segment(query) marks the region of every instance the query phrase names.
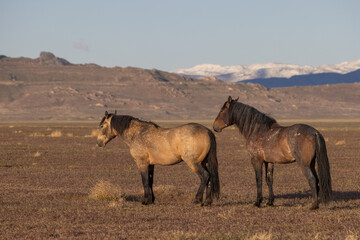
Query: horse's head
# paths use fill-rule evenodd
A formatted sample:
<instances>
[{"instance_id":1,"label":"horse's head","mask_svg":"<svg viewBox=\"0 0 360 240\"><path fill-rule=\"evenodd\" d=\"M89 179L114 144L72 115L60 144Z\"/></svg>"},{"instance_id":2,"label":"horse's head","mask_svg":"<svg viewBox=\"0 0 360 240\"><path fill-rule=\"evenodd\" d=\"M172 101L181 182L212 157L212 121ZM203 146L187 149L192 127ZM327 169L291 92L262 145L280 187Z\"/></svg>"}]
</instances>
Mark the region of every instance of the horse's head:
<instances>
[{"instance_id":1,"label":"horse's head","mask_svg":"<svg viewBox=\"0 0 360 240\"><path fill-rule=\"evenodd\" d=\"M234 100L233 100L231 96L229 96L227 101L225 102L220 111L213 124L213 127L214 131L219 132L223 131L221 130L233 124L231 121L231 118L229 110L232 101L238 101L238 98Z\"/></svg>"},{"instance_id":2,"label":"horse's head","mask_svg":"<svg viewBox=\"0 0 360 240\"><path fill-rule=\"evenodd\" d=\"M102 119L99 125L99 133L97 139L97 145L100 147L105 147L106 144L114 138L116 137L116 135L111 126L111 120L116 113L116 109L114 114L110 114L106 111L105 110L105 115Z\"/></svg>"}]
</instances>

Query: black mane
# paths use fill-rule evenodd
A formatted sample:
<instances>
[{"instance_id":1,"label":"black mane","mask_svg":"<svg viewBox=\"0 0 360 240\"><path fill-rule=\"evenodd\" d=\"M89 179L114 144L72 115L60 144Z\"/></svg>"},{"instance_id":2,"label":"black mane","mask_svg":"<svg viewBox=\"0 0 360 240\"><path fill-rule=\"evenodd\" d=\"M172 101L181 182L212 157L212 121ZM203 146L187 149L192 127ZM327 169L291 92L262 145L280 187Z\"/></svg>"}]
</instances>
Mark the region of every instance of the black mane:
<instances>
[{"instance_id":1,"label":"black mane","mask_svg":"<svg viewBox=\"0 0 360 240\"><path fill-rule=\"evenodd\" d=\"M129 128L130 124L131 121L134 120L143 123L152 125L156 127L160 127L158 125L150 121L144 121L134 117L127 115L113 115L112 119L111 120L111 124L112 128L116 130L120 135L123 135L124 131Z\"/></svg>"},{"instance_id":2,"label":"black mane","mask_svg":"<svg viewBox=\"0 0 360 240\"><path fill-rule=\"evenodd\" d=\"M256 131L265 130L269 129L277 121L270 117L254 108L250 106L236 101L232 101L229 109L231 116L230 114L231 123L236 124L240 131L246 138Z\"/></svg>"}]
</instances>

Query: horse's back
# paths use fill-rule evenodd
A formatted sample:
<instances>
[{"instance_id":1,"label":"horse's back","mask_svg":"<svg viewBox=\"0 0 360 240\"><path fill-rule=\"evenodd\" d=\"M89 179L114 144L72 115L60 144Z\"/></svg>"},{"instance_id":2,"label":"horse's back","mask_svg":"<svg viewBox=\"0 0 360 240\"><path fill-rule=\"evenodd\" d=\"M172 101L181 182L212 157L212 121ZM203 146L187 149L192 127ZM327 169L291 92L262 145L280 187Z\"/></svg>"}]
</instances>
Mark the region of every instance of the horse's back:
<instances>
[{"instance_id":1,"label":"horse's back","mask_svg":"<svg viewBox=\"0 0 360 240\"><path fill-rule=\"evenodd\" d=\"M134 158L148 158L150 164L170 165L178 163L182 160L186 161L186 159L197 159L204 158L207 154L210 148L211 142L209 135L210 130L200 124L194 123L187 124L172 128L150 128L138 135L133 141L130 147L130 152Z\"/></svg>"},{"instance_id":2,"label":"horse's back","mask_svg":"<svg viewBox=\"0 0 360 240\"><path fill-rule=\"evenodd\" d=\"M183 160L186 160L183 158L204 158L207 154L210 149L211 141L209 134L211 134L211 131L203 125L195 123L189 123L174 128L169 132L168 139L170 143L171 141L172 148L180 154Z\"/></svg>"}]
</instances>

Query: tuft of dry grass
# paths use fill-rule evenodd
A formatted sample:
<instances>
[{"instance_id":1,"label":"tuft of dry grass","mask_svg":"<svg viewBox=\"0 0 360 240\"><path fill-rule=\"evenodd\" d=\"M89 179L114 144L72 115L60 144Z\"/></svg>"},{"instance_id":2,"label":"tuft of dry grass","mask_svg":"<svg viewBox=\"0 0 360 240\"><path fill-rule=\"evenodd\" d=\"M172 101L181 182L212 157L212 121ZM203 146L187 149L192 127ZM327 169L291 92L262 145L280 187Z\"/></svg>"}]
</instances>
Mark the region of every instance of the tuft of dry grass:
<instances>
[{"instance_id":1,"label":"tuft of dry grass","mask_svg":"<svg viewBox=\"0 0 360 240\"><path fill-rule=\"evenodd\" d=\"M62 132L60 130L56 130L52 132L51 131L50 137L62 137Z\"/></svg>"},{"instance_id":2,"label":"tuft of dry grass","mask_svg":"<svg viewBox=\"0 0 360 240\"><path fill-rule=\"evenodd\" d=\"M30 137L41 137L45 136L45 134L36 132L32 133L31 132Z\"/></svg>"},{"instance_id":3,"label":"tuft of dry grass","mask_svg":"<svg viewBox=\"0 0 360 240\"><path fill-rule=\"evenodd\" d=\"M91 190L89 197L94 200L98 200L115 201L123 201L122 192L121 188L112 184L108 181L100 180Z\"/></svg>"},{"instance_id":4,"label":"tuft of dry grass","mask_svg":"<svg viewBox=\"0 0 360 240\"><path fill-rule=\"evenodd\" d=\"M272 233L270 232L264 232L260 233L257 233L254 235L246 239L249 240L271 240L272 238Z\"/></svg>"},{"instance_id":5,"label":"tuft of dry grass","mask_svg":"<svg viewBox=\"0 0 360 240\"><path fill-rule=\"evenodd\" d=\"M360 235L357 233L355 233L351 231L348 231L350 232L346 235L345 240L356 240L360 239Z\"/></svg>"},{"instance_id":6,"label":"tuft of dry grass","mask_svg":"<svg viewBox=\"0 0 360 240\"><path fill-rule=\"evenodd\" d=\"M342 146L346 144L346 141L345 140L342 140L338 141L334 144L337 146Z\"/></svg>"},{"instance_id":7,"label":"tuft of dry grass","mask_svg":"<svg viewBox=\"0 0 360 240\"><path fill-rule=\"evenodd\" d=\"M91 137L98 137L99 133L99 130L95 129L92 130L90 135L85 135L86 138Z\"/></svg>"},{"instance_id":8,"label":"tuft of dry grass","mask_svg":"<svg viewBox=\"0 0 360 240\"><path fill-rule=\"evenodd\" d=\"M41 155L41 153L37 151L33 156L36 157L40 157Z\"/></svg>"}]
</instances>

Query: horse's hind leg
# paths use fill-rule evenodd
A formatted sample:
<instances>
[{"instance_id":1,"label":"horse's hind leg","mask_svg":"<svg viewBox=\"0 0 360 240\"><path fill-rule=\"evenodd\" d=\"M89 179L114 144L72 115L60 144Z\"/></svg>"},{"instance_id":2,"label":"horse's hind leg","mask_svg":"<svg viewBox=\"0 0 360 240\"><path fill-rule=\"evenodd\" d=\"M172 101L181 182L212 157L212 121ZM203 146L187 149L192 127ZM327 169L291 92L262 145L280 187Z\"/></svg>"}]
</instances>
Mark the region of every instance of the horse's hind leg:
<instances>
[{"instance_id":1,"label":"horse's hind leg","mask_svg":"<svg viewBox=\"0 0 360 240\"><path fill-rule=\"evenodd\" d=\"M269 192L269 199L267 205L269 206L273 206L274 202L273 184L273 175L274 165L273 163L269 163L265 162L265 163L266 181L268 186Z\"/></svg>"},{"instance_id":2,"label":"horse's hind leg","mask_svg":"<svg viewBox=\"0 0 360 240\"><path fill-rule=\"evenodd\" d=\"M190 164L188 161L187 163L192 170L199 176L200 180L200 185L196 194L194 202L195 204L202 203L204 191L207 186L209 182L210 175L204 167L200 164ZM210 205L211 203L211 196L210 199L207 196L204 205ZM209 195L210 195L210 193L206 194Z\"/></svg>"},{"instance_id":3,"label":"horse's hind leg","mask_svg":"<svg viewBox=\"0 0 360 240\"><path fill-rule=\"evenodd\" d=\"M318 183L318 179L317 175L315 171L315 167L308 166L303 163L301 165L300 163L303 172L306 178L311 189L313 201L310 209L314 210L315 209L319 208L318 195L319 190Z\"/></svg>"},{"instance_id":4,"label":"horse's hind leg","mask_svg":"<svg viewBox=\"0 0 360 240\"><path fill-rule=\"evenodd\" d=\"M202 162L202 165L205 170L209 175L208 179L205 186L206 190L206 196L205 200L204 205L207 206L211 205L212 201L212 195L211 197L212 193L210 183L210 175L208 170L206 166L206 163ZM212 182L211 184L213 184Z\"/></svg>"},{"instance_id":5,"label":"horse's hind leg","mask_svg":"<svg viewBox=\"0 0 360 240\"><path fill-rule=\"evenodd\" d=\"M316 185L316 193L318 197L319 193L319 179L315 169L315 156L312 161L310 166L312 174L314 175L316 182L315 187Z\"/></svg>"},{"instance_id":6,"label":"horse's hind leg","mask_svg":"<svg viewBox=\"0 0 360 240\"><path fill-rule=\"evenodd\" d=\"M257 188L257 198L255 204L253 204L257 207L260 207L263 197L262 196L262 167L263 161L259 160L255 158L252 158L251 161L255 171Z\"/></svg>"}]
</instances>

